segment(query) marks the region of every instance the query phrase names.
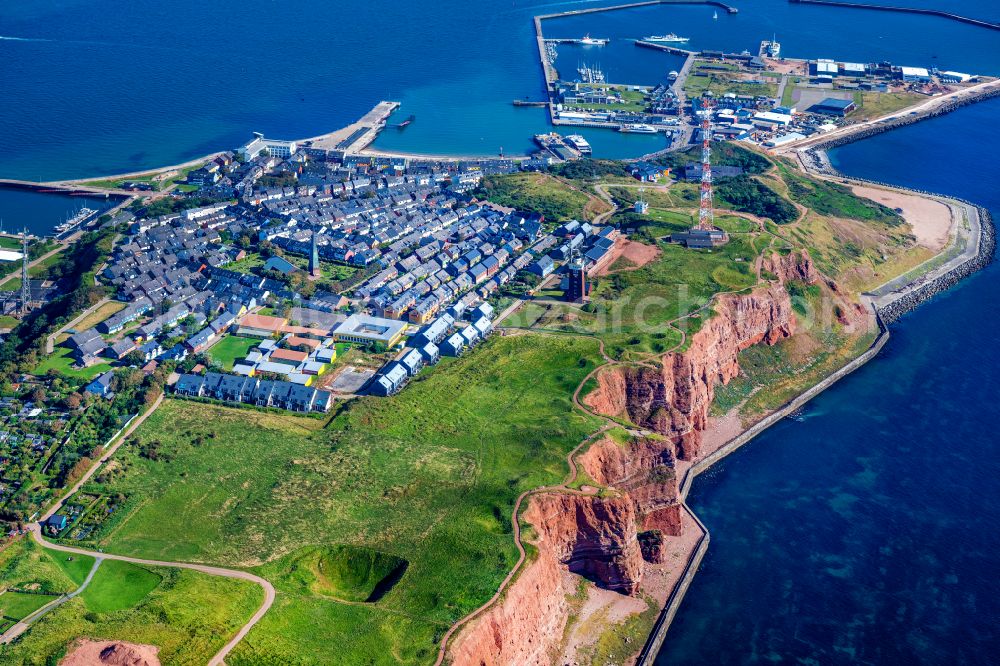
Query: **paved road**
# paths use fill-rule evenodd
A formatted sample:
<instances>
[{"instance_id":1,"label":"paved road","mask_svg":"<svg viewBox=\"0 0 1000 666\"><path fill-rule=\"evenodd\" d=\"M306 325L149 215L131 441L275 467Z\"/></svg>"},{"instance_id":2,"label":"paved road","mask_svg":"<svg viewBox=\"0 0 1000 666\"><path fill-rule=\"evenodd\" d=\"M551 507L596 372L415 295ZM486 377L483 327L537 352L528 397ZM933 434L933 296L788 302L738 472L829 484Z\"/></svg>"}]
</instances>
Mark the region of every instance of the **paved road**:
<instances>
[{"instance_id":1,"label":"paved road","mask_svg":"<svg viewBox=\"0 0 1000 666\"><path fill-rule=\"evenodd\" d=\"M59 242L59 246L36 259L29 262L29 269L34 267L54 255L62 251L66 248L66 244L62 242ZM21 271L17 270L0 280L0 287L9 281L21 277Z\"/></svg>"},{"instance_id":2,"label":"paved road","mask_svg":"<svg viewBox=\"0 0 1000 666\"><path fill-rule=\"evenodd\" d=\"M90 307L85 310L79 315L68 323L64 325L46 338L46 354L50 354L54 353L55 339L67 330L74 327L82 320L94 312L112 299L105 297Z\"/></svg>"},{"instance_id":3,"label":"paved road","mask_svg":"<svg viewBox=\"0 0 1000 666\"><path fill-rule=\"evenodd\" d=\"M0 643L6 644L11 642L25 631L35 622L50 611L82 593L88 587L104 558L98 556L83 583L74 591L55 599L33 613L19 621L0 636Z\"/></svg>"},{"instance_id":4,"label":"paved road","mask_svg":"<svg viewBox=\"0 0 1000 666\"><path fill-rule=\"evenodd\" d=\"M934 110L943 104L966 97L977 95L985 91L1000 87L1000 81L992 81L979 84L947 94L933 97L922 103L879 118L839 128L830 132L787 143L772 151L775 154L786 154L791 151L798 150L819 143L824 143L834 138L849 135L890 120L916 114L920 115Z\"/></svg>"}]
</instances>

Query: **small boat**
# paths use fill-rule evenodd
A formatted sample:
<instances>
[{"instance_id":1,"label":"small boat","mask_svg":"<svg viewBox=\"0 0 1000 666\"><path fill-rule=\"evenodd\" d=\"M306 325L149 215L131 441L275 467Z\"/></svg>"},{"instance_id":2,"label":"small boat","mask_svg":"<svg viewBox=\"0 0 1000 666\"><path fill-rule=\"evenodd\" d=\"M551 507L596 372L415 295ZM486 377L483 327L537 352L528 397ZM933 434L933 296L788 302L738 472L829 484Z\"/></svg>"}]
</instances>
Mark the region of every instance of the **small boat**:
<instances>
[{"instance_id":1,"label":"small boat","mask_svg":"<svg viewBox=\"0 0 1000 666\"><path fill-rule=\"evenodd\" d=\"M717 11L714 11L713 14L713 18L714 20L718 20L718 15Z\"/></svg>"},{"instance_id":2,"label":"small boat","mask_svg":"<svg viewBox=\"0 0 1000 666\"><path fill-rule=\"evenodd\" d=\"M579 42L580 44L585 45L602 46L606 45L609 41L608 39L598 38L592 38L588 32Z\"/></svg>"},{"instance_id":3,"label":"small boat","mask_svg":"<svg viewBox=\"0 0 1000 666\"><path fill-rule=\"evenodd\" d=\"M643 38L643 41L651 42L670 43L684 43L689 41L689 38L681 37L672 32L666 35L657 35L647 36Z\"/></svg>"},{"instance_id":4,"label":"small boat","mask_svg":"<svg viewBox=\"0 0 1000 666\"><path fill-rule=\"evenodd\" d=\"M654 134L658 131L656 128L650 125L641 123L636 123L632 124L628 124L622 125L619 129L620 132L625 133L631 133Z\"/></svg>"}]
</instances>

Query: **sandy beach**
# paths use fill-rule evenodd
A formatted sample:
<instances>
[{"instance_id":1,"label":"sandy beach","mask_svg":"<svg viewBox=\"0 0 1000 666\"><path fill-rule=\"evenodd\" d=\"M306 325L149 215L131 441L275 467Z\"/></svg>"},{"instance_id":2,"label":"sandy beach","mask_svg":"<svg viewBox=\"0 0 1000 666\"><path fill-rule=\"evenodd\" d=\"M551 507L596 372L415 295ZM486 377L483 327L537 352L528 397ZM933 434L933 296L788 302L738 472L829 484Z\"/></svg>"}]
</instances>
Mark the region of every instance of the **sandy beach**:
<instances>
[{"instance_id":1,"label":"sandy beach","mask_svg":"<svg viewBox=\"0 0 1000 666\"><path fill-rule=\"evenodd\" d=\"M871 199L893 209L899 209L904 220L912 227L913 233L920 245L937 252L941 251L948 243L952 226L954 222L952 211L945 203L926 197L897 191L865 186L853 186L852 191L857 195Z\"/></svg>"}]
</instances>

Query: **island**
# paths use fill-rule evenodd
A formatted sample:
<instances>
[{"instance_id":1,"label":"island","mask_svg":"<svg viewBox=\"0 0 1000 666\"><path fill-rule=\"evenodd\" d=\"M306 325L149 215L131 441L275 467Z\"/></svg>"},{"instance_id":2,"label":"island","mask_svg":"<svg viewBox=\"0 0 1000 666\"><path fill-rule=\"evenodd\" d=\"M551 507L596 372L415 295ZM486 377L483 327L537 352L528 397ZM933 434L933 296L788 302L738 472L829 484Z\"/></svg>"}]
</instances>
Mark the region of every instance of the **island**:
<instances>
[{"instance_id":1,"label":"island","mask_svg":"<svg viewBox=\"0 0 1000 666\"><path fill-rule=\"evenodd\" d=\"M2 245L18 255L0 284L6 333L0 350L0 515L8 536L0 550L0 661L7 663L158 663L651 664L710 543L710 532L685 502L692 479L879 353L897 317L991 261L995 235L988 211L969 201L843 176L827 160L826 149L997 94L1000 82L894 69L857 73L840 62L787 62L768 41L757 55L691 52L669 91L592 82L564 87L536 19L553 125L593 122L672 133L670 148L631 161L593 159L585 142L544 134L534 155L453 158L388 154L369 147L399 106L385 101L350 126L320 137L282 141L255 134L242 146L165 169L43 184L7 181L7 185L108 195L108 203L48 237L5 236ZM816 89L809 76L831 78Z\"/></svg>"}]
</instances>

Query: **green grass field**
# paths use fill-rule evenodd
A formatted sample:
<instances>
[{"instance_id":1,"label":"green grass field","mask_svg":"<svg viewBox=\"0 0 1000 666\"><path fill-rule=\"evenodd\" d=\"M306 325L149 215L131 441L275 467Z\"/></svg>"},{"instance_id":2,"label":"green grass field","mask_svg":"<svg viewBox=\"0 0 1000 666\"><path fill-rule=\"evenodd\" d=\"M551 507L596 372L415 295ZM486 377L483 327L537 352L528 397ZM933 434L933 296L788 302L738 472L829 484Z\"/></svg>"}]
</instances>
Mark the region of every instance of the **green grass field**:
<instances>
[{"instance_id":1,"label":"green grass field","mask_svg":"<svg viewBox=\"0 0 1000 666\"><path fill-rule=\"evenodd\" d=\"M57 663L74 639L81 636L157 645L160 649L158 656L163 664L204 665L214 655L259 606L264 596L260 587L252 583L184 570L133 568L143 573L129 572L120 563L104 560L93 583L99 582L102 569L107 567L116 589L109 585L98 597L103 602L95 609L87 596L90 589L46 614L13 644L0 646L0 664L40 666ZM147 586L154 578L156 582L152 590Z\"/></svg>"},{"instance_id":2,"label":"green grass field","mask_svg":"<svg viewBox=\"0 0 1000 666\"><path fill-rule=\"evenodd\" d=\"M504 321L504 325L596 335L605 342L607 354L615 358L624 358L633 353L664 353L685 341L679 330L668 323L706 305L717 292L746 289L757 283L753 260L772 242L771 237L761 233L750 233L755 227L748 221L730 216L720 216L720 224L738 234L725 246L714 251L695 251L667 243L663 239L672 232L685 230L693 224L690 214L652 208L647 216L632 216L628 232L634 238L659 247L661 253L658 259L636 270L622 271L592 279L591 304L587 306L557 302L528 303ZM693 317L677 323L689 336L700 327L702 318Z\"/></svg>"},{"instance_id":3,"label":"green grass field","mask_svg":"<svg viewBox=\"0 0 1000 666\"><path fill-rule=\"evenodd\" d=\"M558 179L547 174L523 172L515 174L486 177L476 191L479 196L487 197L493 202L520 210L533 211L543 214L547 220L553 222L570 219L591 220L598 214L609 209L608 203L585 192L572 188Z\"/></svg>"},{"instance_id":4,"label":"green grass field","mask_svg":"<svg viewBox=\"0 0 1000 666\"><path fill-rule=\"evenodd\" d=\"M74 328L79 331L83 331L96 326L114 314L124 309L128 304L118 301L109 301L104 303L91 313L79 321Z\"/></svg>"},{"instance_id":5,"label":"green grass field","mask_svg":"<svg viewBox=\"0 0 1000 666\"><path fill-rule=\"evenodd\" d=\"M72 367L75 362L71 355L72 350L64 346L56 346L53 353L45 357L36 367L33 372L37 375L46 375L51 368L71 378L84 379L89 380L112 368L110 363L101 362L82 369Z\"/></svg>"},{"instance_id":6,"label":"green grass field","mask_svg":"<svg viewBox=\"0 0 1000 666\"><path fill-rule=\"evenodd\" d=\"M262 341L259 339L230 335L225 337L210 348L207 352L208 355L222 365L224 370L229 371L231 370L236 361L243 359L250 350Z\"/></svg>"},{"instance_id":7,"label":"green grass field","mask_svg":"<svg viewBox=\"0 0 1000 666\"><path fill-rule=\"evenodd\" d=\"M90 584L81 594L89 611L104 613L126 609L135 605L150 592L157 587L161 580L161 576L148 569L122 561L107 560L102 562Z\"/></svg>"},{"instance_id":8,"label":"green grass field","mask_svg":"<svg viewBox=\"0 0 1000 666\"><path fill-rule=\"evenodd\" d=\"M43 606L58 597L54 595L14 592L8 591L0 595L0 616L14 620L20 620L30 615Z\"/></svg>"},{"instance_id":9,"label":"green grass field","mask_svg":"<svg viewBox=\"0 0 1000 666\"><path fill-rule=\"evenodd\" d=\"M88 556L69 555L42 548L30 539L24 538L11 543L0 552L0 586L7 588L29 589L52 594L59 594L71 592L83 582L92 567L94 560Z\"/></svg>"},{"instance_id":10,"label":"green grass field","mask_svg":"<svg viewBox=\"0 0 1000 666\"><path fill-rule=\"evenodd\" d=\"M510 532L510 510L522 490L560 481L566 474L565 454L599 426L600 421L573 408L571 394L597 361L597 342L579 338L525 335L494 338L472 354L443 362L391 399L364 398L350 403L326 425L316 419L169 400L137 431L141 441L158 440L163 455L158 463L139 457L132 445L122 450L129 471L110 489L129 496L119 520L99 536L99 546L115 552L254 567L280 590L279 602L238 648L229 663L283 663L311 653L316 663L380 663L392 656L404 663L432 662L437 639L450 623L490 597L517 558ZM397 583L373 596L376 586L396 572L403 559L407 563ZM376 602L347 605L337 600L379 597ZM343 545L356 549L345 559Z\"/></svg>"}]
</instances>

